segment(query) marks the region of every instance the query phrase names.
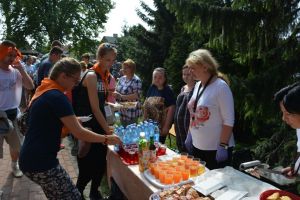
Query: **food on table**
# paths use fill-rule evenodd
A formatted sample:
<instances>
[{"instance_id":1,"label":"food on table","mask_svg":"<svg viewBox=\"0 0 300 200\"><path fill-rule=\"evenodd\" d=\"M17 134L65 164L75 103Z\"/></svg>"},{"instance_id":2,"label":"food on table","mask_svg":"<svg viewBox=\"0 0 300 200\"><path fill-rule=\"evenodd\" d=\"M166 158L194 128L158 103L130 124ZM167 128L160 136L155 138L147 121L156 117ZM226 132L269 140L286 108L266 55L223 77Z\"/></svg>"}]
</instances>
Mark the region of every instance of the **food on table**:
<instances>
[{"instance_id":1,"label":"food on table","mask_svg":"<svg viewBox=\"0 0 300 200\"><path fill-rule=\"evenodd\" d=\"M248 168L250 169L246 169L245 171L253 176L258 177L256 178L260 178L260 173L259 175L258 169L252 168Z\"/></svg>"},{"instance_id":2,"label":"food on table","mask_svg":"<svg viewBox=\"0 0 300 200\"><path fill-rule=\"evenodd\" d=\"M267 197L267 200L277 200L278 199L280 195L279 196L279 192L276 192L271 195Z\"/></svg>"},{"instance_id":3,"label":"food on table","mask_svg":"<svg viewBox=\"0 0 300 200\"><path fill-rule=\"evenodd\" d=\"M207 197L200 197L200 196L197 191L193 188L192 188L191 184L185 184L187 185L177 186L173 187L167 190L165 190L159 193L160 199L163 200L211 200L211 198Z\"/></svg>"},{"instance_id":4,"label":"food on table","mask_svg":"<svg viewBox=\"0 0 300 200\"><path fill-rule=\"evenodd\" d=\"M267 200L292 200L290 197L286 196L280 196L279 192L274 192L273 194L267 197Z\"/></svg>"},{"instance_id":5,"label":"food on table","mask_svg":"<svg viewBox=\"0 0 300 200\"><path fill-rule=\"evenodd\" d=\"M120 103L123 107L124 108L132 108L136 107L137 103L138 102L120 102Z\"/></svg>"}]
</instances>

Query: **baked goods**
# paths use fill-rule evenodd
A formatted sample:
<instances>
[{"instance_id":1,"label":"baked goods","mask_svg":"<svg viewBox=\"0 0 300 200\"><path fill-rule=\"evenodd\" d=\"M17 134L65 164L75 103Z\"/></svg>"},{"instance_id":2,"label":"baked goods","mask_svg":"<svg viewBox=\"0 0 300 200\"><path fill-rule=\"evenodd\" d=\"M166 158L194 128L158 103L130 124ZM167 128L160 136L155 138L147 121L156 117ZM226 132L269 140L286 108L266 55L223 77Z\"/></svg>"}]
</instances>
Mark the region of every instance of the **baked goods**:
<instances>
[{"instance_id":1,"label":"baked goods","mask_svg":"<svg viewBox=\"0 0 300 200\"><path fill-rule=\"evenodd\" d=\"M279 192L276 192L271 195L267 197L267 200L292 200L290 197L286 196L280 196Z\"/></svg>"},{"instance_id":2,"label":"baked goods","mask_svg":"<svg viewBox=\"0 0 300 200\"><path fill-rule=\"evenodd\" d=\"M131 108L135 108L137 106L137 102L120 102L120 104L121 104L123 108L127 108L127 109Z\"/></svg>"},{"instance_id":3,"label":"baked goods","mask_svg":"<svg viewBox=\"0 0 300 200\"><path fill-rule=\"evenodd\" d=\"M167 190L165 190L159 193L160 199L161 200L212 200L208 197L200 197L200 196L196 190L189 184L185 184L187 185L177 186L176 186Z\"/></svg>"}]
</instances>

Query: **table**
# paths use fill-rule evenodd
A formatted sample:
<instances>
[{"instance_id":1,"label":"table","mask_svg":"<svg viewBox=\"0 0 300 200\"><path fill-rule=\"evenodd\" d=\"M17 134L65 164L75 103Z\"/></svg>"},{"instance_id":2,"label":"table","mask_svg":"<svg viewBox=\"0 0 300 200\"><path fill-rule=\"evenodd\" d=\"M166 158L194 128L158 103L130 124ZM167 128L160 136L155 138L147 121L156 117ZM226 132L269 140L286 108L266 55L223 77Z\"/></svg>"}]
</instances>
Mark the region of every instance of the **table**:
<instances>
[{"instance_id":1,"label":"table","mask_svg":"<svg viewBox=\"0 0 300 200\"><path fill-rule=\"evenodd\" d=\"M123 163L118 154L114 151L114 147L110 145L108 148L107 159L107 174L109 180L112 176L125 196L130 200L149 200L150 195L160 190L147 181L143 174L140 173L138 165L127 165ZM247 199L257 199L260 193L266 190L271 189L277 189L277 188L267 183L265 183L241 172L230 167L225 167L225 168L208 171L203 176L199 176L199 180L205 181L206 178L214 175L219 173L223 173L222 178L223 176L224 181L228 187L234 189L238 189L248 191L249 195ZM167 148L167 155L175 153Z\"/></svg>"},{"instance_id":2,"label":"table","mask_svg":"<svg viewBox=\"0 0 300 200\"><path fill-rule=\"evenodd\" d=\"M112 149L115 148L111 145L108 146L107 161L107 173L108 179L112 176L125 196L130 200L148 200L151 194L158 191L159 189L155 187L150 183L146 180L142 173L140 173L138 165L128 165L124 164L117 153ZM167 154L172 150L167 149Z\"/></svg>"}]
</instances>

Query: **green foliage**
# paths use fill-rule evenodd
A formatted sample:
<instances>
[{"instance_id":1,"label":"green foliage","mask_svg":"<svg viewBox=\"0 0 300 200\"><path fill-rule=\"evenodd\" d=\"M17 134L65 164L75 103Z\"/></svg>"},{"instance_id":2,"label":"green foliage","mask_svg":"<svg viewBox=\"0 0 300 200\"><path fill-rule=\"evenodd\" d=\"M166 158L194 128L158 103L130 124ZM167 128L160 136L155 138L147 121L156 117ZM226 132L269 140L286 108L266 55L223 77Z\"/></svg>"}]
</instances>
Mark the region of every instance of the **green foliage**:
<instances>
[{"instance_id":1,"label":"green foliage","mask_svg":"<svg viewBox=\"0 0 300 200\"><path fill-rule=\"evenodd\" d=\"M100 30L103 29L103 25L107 19L106 15L113 7L111 0L87 0L83 1L59 0L54 1L40 0L35 1L27 0L4 0L0 2L0 7L5 17L5 21L6 29L5 34L6 38L13 40L21 47L25 45L30 41L32 46L45 46L45 42L57 39L63 41L69 41L77 48L84 52L90 49L83 49L86 48L86 44L82 44L81 40L85 40L90 37L87 42L89 44L94 40L90 38L96 38Z\"/></svg>"}]
</instances>

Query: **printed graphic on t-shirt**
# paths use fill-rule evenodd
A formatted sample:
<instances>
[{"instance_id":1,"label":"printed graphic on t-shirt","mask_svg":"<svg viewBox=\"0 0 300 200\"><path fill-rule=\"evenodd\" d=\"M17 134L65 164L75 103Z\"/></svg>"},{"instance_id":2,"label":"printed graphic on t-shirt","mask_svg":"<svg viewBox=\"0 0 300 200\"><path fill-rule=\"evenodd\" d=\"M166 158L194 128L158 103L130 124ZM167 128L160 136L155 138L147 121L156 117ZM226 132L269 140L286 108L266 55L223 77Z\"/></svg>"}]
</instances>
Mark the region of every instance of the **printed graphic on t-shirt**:
<instances>
[{"instance_id":1,"label":"printed graphic on t-shirt","mask_svg":"<svg viewBox=\"0 0 300 200\"><path fill-rule=\"evenodd\" d=\"M190 124L191 128L196 127L204 126L204 123L208 120L209 120L211 114L208 107L206 106L197 106L196 110L197 111L193 112L193 108L190 107L192 106L189 106L190 114L190 120L191 118ZM190 105L192 105L196 102L194 101L192 101Z\"/></svg>"},{"instance_id":2,"label":"printed graphic on t-shirt","mask_svg":"<svg viewBox=\"0 0 300 200\"><path fill-rule=\"evenodd\" d=\"M3 81L1 81L0 87L0 91L6 91L10 90L16 86L16 78L15 80L9 79L3 79Z\"/></svg>"}]
</instances>

